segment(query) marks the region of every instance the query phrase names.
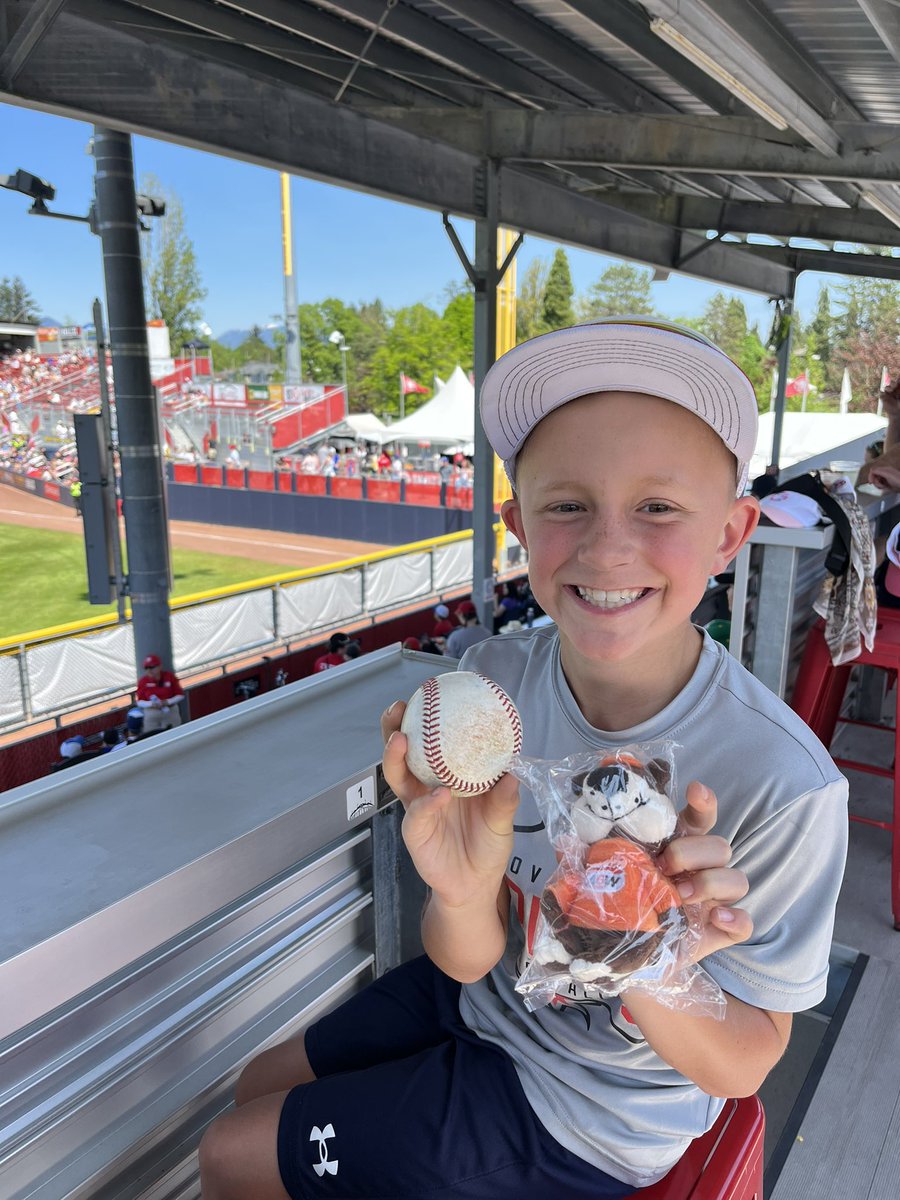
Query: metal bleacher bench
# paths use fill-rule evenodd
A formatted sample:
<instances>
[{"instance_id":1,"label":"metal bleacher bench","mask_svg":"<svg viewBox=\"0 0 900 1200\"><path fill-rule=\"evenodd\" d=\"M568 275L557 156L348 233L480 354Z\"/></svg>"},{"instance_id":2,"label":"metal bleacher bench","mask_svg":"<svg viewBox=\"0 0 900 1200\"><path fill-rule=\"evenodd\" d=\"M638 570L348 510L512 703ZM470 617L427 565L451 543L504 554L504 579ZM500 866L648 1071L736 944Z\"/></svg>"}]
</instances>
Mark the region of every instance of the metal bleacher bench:
<instances>
[{"instance_id":1,"label":"metal bleacher bench","mask_svg":"<svg viewBox=\"0 0 900 1200\"><path fill-rule=\"evenodd\" d=\"M392 647L48 777L0 796L0 1075L0 1198L6 1200L190 1200L199 1196L196 1148L207 1122L229 1105L238 1071L260 1048L288 1036L417 949L422 887L401 850L398 807L380 777L379 715L391 700L408 697L426 677L456 664ZM695 1143L667 1179L640 1194L650 1200L755 1200L763 1118L755 1101L730 1102L715 1129Z\"/></svg>"}]
</instances>

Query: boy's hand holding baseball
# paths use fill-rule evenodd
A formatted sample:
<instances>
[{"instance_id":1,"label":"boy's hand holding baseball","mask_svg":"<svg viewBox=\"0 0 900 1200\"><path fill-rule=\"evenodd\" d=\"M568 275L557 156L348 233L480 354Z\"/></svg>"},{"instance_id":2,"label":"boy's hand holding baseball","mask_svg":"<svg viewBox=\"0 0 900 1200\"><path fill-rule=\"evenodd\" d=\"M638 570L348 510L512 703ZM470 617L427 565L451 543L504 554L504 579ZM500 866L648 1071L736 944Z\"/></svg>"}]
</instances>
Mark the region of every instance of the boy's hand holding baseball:
<instances>
[{"instance_id":1,"label":"boy's hand holding baseball","mask_svg":"<svg viewBox=\"0 0 900 1200\"><path fill-rule=\"evenodd\" d=\"M743 871L728 866L732 852L726 840L708 832L716 825L717 801L715 794L705 785L695 781L688 785L685 806L679 816L679 831L683 835L672 840L657 861L662 871L673 879L683 901L700 906L703 916L703 933L693 958L698 962L710 954L747 940L753 932L752 920L744 910L732 906L747 894L750 887Z\"/></svg>"},{"instance_id":2,"label":"boy's hand holding baseball","mask_svg":"<svg viewBox=\"0 0 900 1200\"><path fill-rule=\"evenodd\" d=\"M383 763L385 778L407 811L402 826L404 840L420 876L447 907L456 907L487 901L495 905L513 843L513 819L518 803L518 784L512 776L505 775L488 791L478 796L457 796L446 787L428 788L410 772L406 762L407 738L399 731L406 705L399 700L382 715L381 726L385 744Z\"/></svg>"}]
</instances>

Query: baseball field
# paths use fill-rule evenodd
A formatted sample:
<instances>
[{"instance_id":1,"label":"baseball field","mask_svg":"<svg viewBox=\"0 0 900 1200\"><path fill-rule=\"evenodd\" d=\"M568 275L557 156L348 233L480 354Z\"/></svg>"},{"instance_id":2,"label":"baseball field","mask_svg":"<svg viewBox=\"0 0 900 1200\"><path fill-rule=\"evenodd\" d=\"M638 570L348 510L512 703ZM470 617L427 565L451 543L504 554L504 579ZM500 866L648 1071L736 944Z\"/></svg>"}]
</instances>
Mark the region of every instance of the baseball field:
<instances>
[{"instance_id":1,"label":"baseball field","mask_svg":"<svg viewBox=\"0 0 900 1200\"><path fill-rule=\"evenodd\" d=\"M81 520L73 510L14 488L0 485L0 639L70 622L99 617L116 611L116 604L102 606L89 604ZM298 534L174 521L170 526L175 598L308 567L319 567L384 548L375 544Z\"/></svg>"}]
</instances>

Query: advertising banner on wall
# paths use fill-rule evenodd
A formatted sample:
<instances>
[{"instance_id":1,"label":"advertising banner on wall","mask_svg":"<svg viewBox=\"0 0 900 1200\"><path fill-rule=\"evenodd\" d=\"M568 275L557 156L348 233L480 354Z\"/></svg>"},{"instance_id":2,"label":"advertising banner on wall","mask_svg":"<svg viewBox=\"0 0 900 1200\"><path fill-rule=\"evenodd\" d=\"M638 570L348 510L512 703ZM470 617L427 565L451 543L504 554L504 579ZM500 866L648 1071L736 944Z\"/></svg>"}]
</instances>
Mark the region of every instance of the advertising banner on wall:
<instances>
[{"instance_id":1,"label":"advertising banner on wall","mask_svg":"<svg viewBox=\"0 0 900 1200\"><path fill-rule=\"evenodd\" d=\"M320 401L324 396L325 390L323 385L303 384L305 385L284 385L283 391L285 403L295 405L304 405Z\"/></svg>"},{"instance_id":2,"label":"advertising banner on wall","mask_svg":"<svg viewBox=\"0 0 900 1200\"><path fill-rule=\"evenodd\" d=\"M222 407L246 407L247 399L247 390L245 384L229 383L214 383L212 387L212 401L214 405Z\"/></svg>"}]
</instances>

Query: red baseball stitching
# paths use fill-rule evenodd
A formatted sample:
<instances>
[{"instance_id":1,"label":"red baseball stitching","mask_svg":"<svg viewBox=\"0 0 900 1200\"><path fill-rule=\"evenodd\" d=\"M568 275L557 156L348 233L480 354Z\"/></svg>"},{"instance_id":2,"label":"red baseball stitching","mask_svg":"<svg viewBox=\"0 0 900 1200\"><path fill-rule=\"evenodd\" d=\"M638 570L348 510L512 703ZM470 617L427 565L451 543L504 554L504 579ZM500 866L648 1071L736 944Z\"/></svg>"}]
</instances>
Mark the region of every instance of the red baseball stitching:
<instances>
[{"instance_id":1,"label":"red baseball stitching","mask_svg":"<svg viewBox=\"0 0 900 1200\"><path fill-rule=\"evenodd\" d=\"M440 734L440 690L437 678L430 678L423 683L423 747L426 763L443 785L463 794L479 793L485 787L484 783L463 780L457 773L452 771L444 758ZM521 750L522 730L520 716L517 709L503 689L491 679L479 673L474 673L485 682L500 701L513 727L513 753L517 754ZM487 782L491 787L500 777L500 773Z\"/></svg>"}]
</instances>

